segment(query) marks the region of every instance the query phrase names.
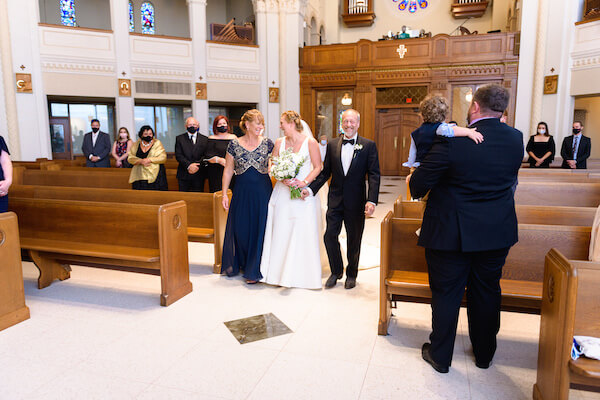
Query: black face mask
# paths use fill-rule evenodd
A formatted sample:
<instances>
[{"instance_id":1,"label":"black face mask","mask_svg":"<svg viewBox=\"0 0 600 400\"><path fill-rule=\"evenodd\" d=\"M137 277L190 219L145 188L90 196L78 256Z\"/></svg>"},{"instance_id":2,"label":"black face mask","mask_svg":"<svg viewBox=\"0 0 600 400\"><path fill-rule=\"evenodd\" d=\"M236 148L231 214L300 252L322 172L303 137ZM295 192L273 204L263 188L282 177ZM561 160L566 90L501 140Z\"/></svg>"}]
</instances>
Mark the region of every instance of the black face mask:
<instances>
[{"instance_id":1,"label":"black face mask","mask_svg":"<svg viewBox=\"0 0 600 400\"><path fill-rule=\"evenodd\" d=\"M228 127L226 126L219 126L218 125L217 130L220 133L224 133L228 131Z\"/></svg>"},{"instance_id":2,"label":"black face mask","mask_svg":"<svg viewBox=\"0 0 600 400\"><path fill-rule=\"evenodd\" d=\"M581 131L581 129L579 128L573 128L572 130L573 134L579 134Z\"/></svg>"},{"instance_id":3,"label":"black face mask","mask_svg":"<svg viewBox=\"0 0 600 400\"><path fill-rule=\"evenodd\" d=\"M92 128L93 133L97 133L99 130L99 128L93 127Z\"/></svg>"},{"instance_id":4,"label":"black face mask","mask_svg":"<svg viewBox=\"0 0 600 400\"><path fill-rule=\"evenodd\" d=\"M146 142L148 143L152 141L153 140L153 136L143 136L141 139Z\"/></svg>"},{"instance_id":5,"label":"black face mask","mask_svg":"<svg viewBox=\"0 0 600 400\"><path fill-rule=\"evenodd\" d=\"M192 134L196 133L197 129L196 127L192 126L188 127L187 128L187 132L191 134Z\"/></svg>"}]
</instances>

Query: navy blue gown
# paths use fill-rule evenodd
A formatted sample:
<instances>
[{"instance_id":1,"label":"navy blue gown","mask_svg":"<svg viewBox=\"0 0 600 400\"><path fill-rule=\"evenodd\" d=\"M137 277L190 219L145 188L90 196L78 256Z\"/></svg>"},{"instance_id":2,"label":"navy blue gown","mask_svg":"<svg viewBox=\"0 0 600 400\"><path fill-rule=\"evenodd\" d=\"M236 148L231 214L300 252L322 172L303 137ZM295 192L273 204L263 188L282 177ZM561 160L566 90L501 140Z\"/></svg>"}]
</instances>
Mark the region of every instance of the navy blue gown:
<instances>
[{"instance_id":1,"label":"navy blue gown","mask_svg":"<svg viewBox=\"0 0 600 400\"><path fill-rule=\"evenodd\" d=\"M0 213L3 213L8 211L8 195L0 197ZM3 138L0 135L0 156L3 150L9 154L8 148ZM4 172L0 164L0 181L1 181L5 179Z\"/></svg>"},{"instance_id":2,"label":"navy blue gown","mask_svg":"<svg viewBox=\"0 0 600 400\"><path fill-rule=\"evenodd\" d=\"M243 276L248 280L258 281L262 278L260 267L267 217L268 205L272 190L272 186L268 171L268 160L274 146L272 141L264 137L258 147L250 152L240 145L237 139L232 140L226 151L235 159L234 169L236 174L236 180L228 215L227 224L224 239L222 259L222 273L232 277L243 271Z\"/></svg>"}]
</instances>

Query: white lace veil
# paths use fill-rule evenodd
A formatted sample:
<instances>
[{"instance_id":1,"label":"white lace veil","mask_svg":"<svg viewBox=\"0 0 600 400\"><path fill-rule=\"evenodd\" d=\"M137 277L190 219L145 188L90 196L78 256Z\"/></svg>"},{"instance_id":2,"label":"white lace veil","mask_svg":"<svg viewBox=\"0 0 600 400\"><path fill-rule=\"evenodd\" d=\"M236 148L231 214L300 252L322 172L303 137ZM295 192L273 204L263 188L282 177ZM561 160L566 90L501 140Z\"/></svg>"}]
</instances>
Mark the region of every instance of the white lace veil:
<instances>
[{"instance_id":1,"label":"white lace veil","mask_svg":"<svg viewBox=\"0 0 600 400\"><path fill-rule=\"evenodd\" d=\"M306 136L310 138L314 138L311 128L309 126L306 121L302 120L301 119L301 123L303 127L303 129L302 133Z\"/></svg>"}]
</instances>

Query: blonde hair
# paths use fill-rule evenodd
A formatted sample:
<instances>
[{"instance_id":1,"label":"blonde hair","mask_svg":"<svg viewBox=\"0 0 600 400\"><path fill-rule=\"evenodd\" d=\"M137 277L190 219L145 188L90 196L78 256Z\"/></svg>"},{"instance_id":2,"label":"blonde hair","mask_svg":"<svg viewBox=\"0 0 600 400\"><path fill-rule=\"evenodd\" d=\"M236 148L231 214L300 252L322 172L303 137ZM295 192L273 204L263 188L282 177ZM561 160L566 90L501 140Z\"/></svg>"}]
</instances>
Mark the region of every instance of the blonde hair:
<instances>
[{"instance_id":1,"label":"blonde hair","mask_svg":"<svg viewBox=\"0 0 600 400\"><path fill-rule=\"evenodd\" d=\"M429 95L420 103L419 110L423 118L424 122L429 123L433 123L444 122L449 111L449 106L447 101L444 97L437 95Z\"/></svg>"},{"instance_id":2,"label":"blonde hair","mask_svg":"<svg viewBox=\"0 0 600 400\"><path fill-rule=\"evenodd\" d=\"M256 109L253 109L246 111L241 118L239 125L240 129L245 133L247 132L246 126L246 122L258 122L262 124L264 124L264 117L262 113L258 110Z\"/></svg>"},{"instance_id":3,"label":"blonde hair","mask_svg":"<svg viewBox=\"0 0 600 400\"><path fill-rule=\"evenodd\" d=\"M117 132L116 135L116 141L118 141L120 140L120 136L121 130L124 130L127 134L127 140L131 140L130 134L127 128L125 127L120 127Z\"/></svg>"},{"instance_id":4,"label":"blonde hair","mask_svg":"<svg viewBox=\"0 0 600 400\"><path fill-rule=\"evenodd\" d=\"M281 116L289 123L294 123L296 131L301 132L305 129L304 128L301 121L301 117L297 112L292 110L289 110L284 112Z\"/></svg>"}]
</instances>

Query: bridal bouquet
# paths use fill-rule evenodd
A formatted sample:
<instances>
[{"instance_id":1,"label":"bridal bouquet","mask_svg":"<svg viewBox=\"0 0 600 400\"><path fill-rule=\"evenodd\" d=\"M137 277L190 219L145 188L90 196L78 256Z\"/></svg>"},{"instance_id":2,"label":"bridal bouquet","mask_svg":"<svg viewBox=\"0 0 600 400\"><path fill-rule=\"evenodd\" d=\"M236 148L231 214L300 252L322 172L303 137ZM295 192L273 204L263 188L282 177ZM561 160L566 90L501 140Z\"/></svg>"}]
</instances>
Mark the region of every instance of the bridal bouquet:
<instances>
[{"instance_id":1,"label":"bridal bouquet","mask_svg":"<svg viewBox=\"0 0 600 400\"><path fill-rule=\"evenodd\" d=\"M285 150L277 157L273 157L271 173L274 178L279 181L296 178L301 168L306 160L306 158L290 150ZM291 199L297 199L301 198L301 189L294 187L290 187L291 193Z\"/></svg>"}]
</instances>

